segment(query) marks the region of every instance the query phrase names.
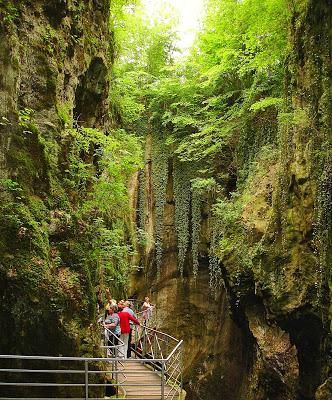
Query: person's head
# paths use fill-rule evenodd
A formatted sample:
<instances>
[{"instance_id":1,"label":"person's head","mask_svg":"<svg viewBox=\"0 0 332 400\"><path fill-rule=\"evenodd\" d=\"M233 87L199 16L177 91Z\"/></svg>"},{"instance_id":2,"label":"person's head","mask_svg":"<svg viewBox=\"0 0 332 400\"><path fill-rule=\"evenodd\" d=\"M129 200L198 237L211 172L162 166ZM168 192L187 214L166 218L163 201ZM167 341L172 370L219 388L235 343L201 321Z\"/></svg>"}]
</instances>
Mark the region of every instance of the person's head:
<instances>
[{"instance_id":1,"label":"person's head","mask_svg":"<svg viewBox=\"0 0 332 400\"><path fill-rule=\"evenodd\" d=\"M118 307L119 311L122 311L125 306L124 304L124 300L120 300L118 303Z\"/></svg>"},{"instance_id":2,"label":"person's head","mask_svg":"<svg viewBox=\"0 0 332 400\"><path fill-rule=\"evenodd\" d=\"M146 296L145 298L145 302L149 303L150 301L149 297Z\"/></svg>"},{"instance_id":3,"label":"person's head","mask_svg":"<svg viewBox=\"0 0 332 400\"><path fill-rule=\"evenodd\" d=\"M130 307L130 303L127 299L124 303L125 308L126 307Z\"/></svg>"},{"instance_id":4,"label":"person's head","mask_svg":"<svg viewBox=\"0 0 332 400\"><path fill-rule=\"evenodd\" d=\"M111 305L109 308L108 313L111 315L117 312L117 306L115 305Z\"/></svg>"}]
</instances>

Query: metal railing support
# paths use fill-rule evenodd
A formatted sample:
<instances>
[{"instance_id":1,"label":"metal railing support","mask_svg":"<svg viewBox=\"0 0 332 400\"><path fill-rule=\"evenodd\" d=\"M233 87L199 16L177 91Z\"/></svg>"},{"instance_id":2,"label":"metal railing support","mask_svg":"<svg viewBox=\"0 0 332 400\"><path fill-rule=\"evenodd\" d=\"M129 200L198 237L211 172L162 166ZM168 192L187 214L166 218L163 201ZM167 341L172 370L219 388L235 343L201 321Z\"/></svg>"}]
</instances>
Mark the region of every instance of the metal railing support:
<instances>
[{"instance_id":1,"label":"metal railing support","mask_svg":"<svg viewBox=\"0 0 332 400\"><path fill-rule=\"evenodd\" d=\"M89 398L89 377L88 366L88 362L86 359L84 363L85 369L85 399L88 400Z\"/></svg>"},{"instance_id":2,"label":"metal railing support","mask_svg":"<svg viewBox=\"0 0 332 400\"><path fill-rule=\"evenodd\" d=\"M137 399L145 399L144 387L154 387L158 394L158 400L181 400L183 391L183 342L167 334L145 326L135 328L135 338L134 342L136 358L125 360L119 358L118 349L124 344L117 336L115 341L109 341L109 337L115 336L113 332L103 328L104 342L100 347L105 350L105 357L73 357L0 355L0 387L6 386L15 387L13 386L32 387L31 396L36 387L66 388L66 393L70 394L72 390L79 390L82 396L76 400L89 400L93 392L90 388L101 390L111 386L116 394L115 400L121 400L127 395L126 387L132 392L133 388L137 388ZM25 378L18 382L8 381L6 376L2 373L30 374L34 374L35 380ZM48 376L56 374L68 375L65 382L61 381L46 383L44 379L39 378L40 373ZM40 369L39 363L35 366L29 362L33 360L49 362L48 369ZM16 364L11 368L2 363L6 360L20 360L19 368L15 368ZM148 367L142 371L140 366L137 370L137 363ZM51 364L61 361L57 370ZM49 398L30 397L31 399L48 400ZM72 375L80 376L81 380L72 379ZM149 375L154 373L154 377L150 382ZM12 399L27 400L24 398L13 398ZM90 363L99 363L95 367ZM97 378L90 379L90 374ZM23 364L26 359L29 365ZM104 374L105 382L101 381ZM137 378L142 376L142 382ZM11 399L0 397L0 399ZM76 367L78 362L80 366Z\"/></svg>"},{"instance_id":3,"label":"metal railing support","mask_svg":"<svg viewBox=\"0 0 332 400\"><path fill-rule=\"evenodd\" d=\"M118 383L118 374L115 374L115 384L117 385L116 388L116 394L118 397L119 392ZM118 363L117 359L114 363L114 370L117 371L118 371ZM117 354L116 355L117 357ZM114 379L114 376L113 377Z\"/></svg>"},{"instance_id":4,"label":"metal railing support","mask_svg":"<svg viewBox=\"0 0 332 400\"><path fill-rule=\"evenodd\" d=\"M166 363L162 362L161 379L161 400L164 400L165 396L164 398L165 392L165 364Z\"/></svg>"},{"instance_id":5,"label":"metal railing support","mask_svg":"<svg viewBox=\"0 0 332 400\"><path fill-rule=\"evenodd\" d=\"M181 370L180 377L180 400L182 400L183 388L183 352L183 346L181 346L180 351L180 372Z\"/></svg>"},{"instance_id":6,"label":"metal railing support","mask_svg":"<svg viewBox=\"0 0 332 400\"><path fill-rule=\"evenodd\" d=\"M146 327L142 328L144 329L143 345L142 354L143 358L146 355L147 351L146 352L147 344L147 333L148 335Z\"/></svg>"}]
</instances>

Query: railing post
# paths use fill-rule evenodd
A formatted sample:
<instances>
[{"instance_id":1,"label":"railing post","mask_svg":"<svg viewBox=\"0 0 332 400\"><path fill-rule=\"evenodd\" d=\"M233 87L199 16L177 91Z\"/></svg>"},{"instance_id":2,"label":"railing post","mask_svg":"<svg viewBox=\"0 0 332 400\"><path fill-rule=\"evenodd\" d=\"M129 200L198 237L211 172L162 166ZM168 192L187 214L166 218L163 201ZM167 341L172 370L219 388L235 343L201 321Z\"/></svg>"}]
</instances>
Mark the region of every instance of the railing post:
<instances>
[{"instance_id":1,"label":"railing post","mask_svg":"<svg viewBox=\"0 0 332 400\"><path fill-rule=\"evenodd\" d=\"M141 349L143 356L143 345L144 344L140 343L140 326L139 328L136 324L135 326L135 330L136 338L135 337L136 349L135 358L139 358L139 349Z\"/></svg>"},{"instance_id":2,"label":"railing post","mask_svg":"<svg viewBox=\"0 0 332 400\"><path fill-rule=\"evenodd\" d=\"M114 363L115 371L115 377L116 391L116 395L118 398L118 392L119 394L118 388L119 390L118 383L119 382L118 375L118 363L117 358ZM114 375L113 376L114 378Z\"/></svg>"},{"instance_id":3,"label":"railing post","mask_svg":"<svg viewBox=\"0 0 332 400\"><path fill-rule=\"evenodd\" d=\"M165 363L166 362L162 361L161 379L161 400L164 400L165 384Z\"/></svg>"},{"instance_id":4,"label":"railing post","mask_svg":"<svg viewBox=\"0 0 332 400\"><path fill-rule=\"evenodd\" d=\"M183 386L183 343L180 348L180 367L181 371L180 378L180 400L182 400Z\"/></svg>"},{"instance_id":5,"label":"railing post","mask_svg":"<svg viewBox=\"0 0 332 400\"><path fill-rule=\"evenodd\" d=\"M143 331L144 331L143 338L144 338L143 347L144 350L142 351L142 355L144 358L147 352L146 349L146 344L147 338L146 340L147 331L146 326L144 326Z\"/></svg>"},{"instance_id":6,"label":"railing post","mask_svg":"<svg viewBox=\"0 0 332 400\"><path fill-rule=\"evenodd\" d=\"M88 400L89 398L89 384L88 367L88 362L89 361L85 360L85 399Z\"/></svg>"},{"instance_id":7,"label":"railing post","mask_svg":"<svg viewBox=\"0 0 332 400\"><path fill-rule=\"evenodd\" d=\"M162 358L161 354L159 353L158 352L159 348L158 350L158 335L155 331L154 340L154 350L155 358Z\"/></svg>"},{"instance_id":8,"label":"railing post","mask_svg":"<svg viewBox=\"0 0 332 400\"><path fill-rule=\"evenodd\" d=\"M136 358L137 346L137 327L135 324L133 327L133 334L134 350L135 350L134 353L134 358Z\"/></svg>"}]
</instances>

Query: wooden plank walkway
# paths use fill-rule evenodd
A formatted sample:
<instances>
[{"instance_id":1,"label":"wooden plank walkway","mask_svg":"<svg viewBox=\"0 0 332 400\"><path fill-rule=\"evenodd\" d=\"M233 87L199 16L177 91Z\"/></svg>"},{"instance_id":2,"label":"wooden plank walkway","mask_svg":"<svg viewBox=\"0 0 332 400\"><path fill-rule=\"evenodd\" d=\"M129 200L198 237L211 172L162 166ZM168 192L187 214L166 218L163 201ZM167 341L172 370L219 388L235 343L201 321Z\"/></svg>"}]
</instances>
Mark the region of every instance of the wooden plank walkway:
<instances>
[{"instance_id":1,"label":"wooden plank walkway","mask_svg":"<svg viewBox=\"0 0 332 400\"><path fill-rule=\"evenodd\" d=\"M126 399L147 400L161 400L161 376L149 366L137 361L122 361L124 368L123 373L119 374L119 382L125 381L123 386L126 391ZM164 385L164 398L166 399L179 400L179 397L175 390L169 385ZM152 385L154 386L137 386L142 384ZM136 386L125 386L127 384Z\"/></svg>"}]
</instances>

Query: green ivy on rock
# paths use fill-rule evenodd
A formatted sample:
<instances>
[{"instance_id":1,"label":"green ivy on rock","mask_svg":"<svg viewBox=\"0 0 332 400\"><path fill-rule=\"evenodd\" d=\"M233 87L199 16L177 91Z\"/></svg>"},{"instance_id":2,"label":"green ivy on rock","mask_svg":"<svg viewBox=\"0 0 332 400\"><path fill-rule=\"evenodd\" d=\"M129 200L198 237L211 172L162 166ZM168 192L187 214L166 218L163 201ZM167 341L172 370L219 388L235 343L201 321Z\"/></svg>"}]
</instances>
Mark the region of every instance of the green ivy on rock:
<instances>
[{"instance_id":1,"label":"green ivy on rock","mask_svg":"<svg viewBox=\"0 0 332 400\"><path fill-rule=\"evenodd\" d=\"M178 251L178 266L181 276L183 275L184 264L188 248L190 232L189 233L190 215L191 187L190 181L192 173L192 171L190 164L185 162L178 161L178 159L174 157L173 170L173 184L175 207L175 227L177 235Z\"/></svg>"},{"instance_id":2,"label":"green ivy on rock","mask_svg":"<svg viewBox=\"0 0 332 400\"><path fill-rule=\"evenodd\" d=\"M191 240L192 244L191 249L192 253L193 271L194 277L196 277L198 273L199 267L199 246L200 242L201 220L201 209L202 195L198 189L192 186L191 190L192 190L191 216L191 230L192 228L191 236Z\"/></svg>"},{"instance_id":3,"label":"green ivy on rock","mask_svg":"<svg viewBox=\"0 0 332 400\"><path fill-rule=\"evenodd\" d=\"M213 217L211 217L210 222L210 237L209 260L209 284L212 295L217 296L220 291L222 284L222 276L220 266L220 260L218 256L219 242L219 236L218 221Z\"/></svg>"},{"instance_id":4,"label":"green ivy on rock","mask_svg":"<svg viewBox=\"0 0 332 400\"><path fill-rule=\"evenodd\" d=\"M159 276L162 262L163 246L163 228L164 210L166 202L166 194L168 178L168 150L162 138L158 138L155 134L152 140L152 181L155 204L155 248L157 272Z\"/></svg>"}]
</instances>

